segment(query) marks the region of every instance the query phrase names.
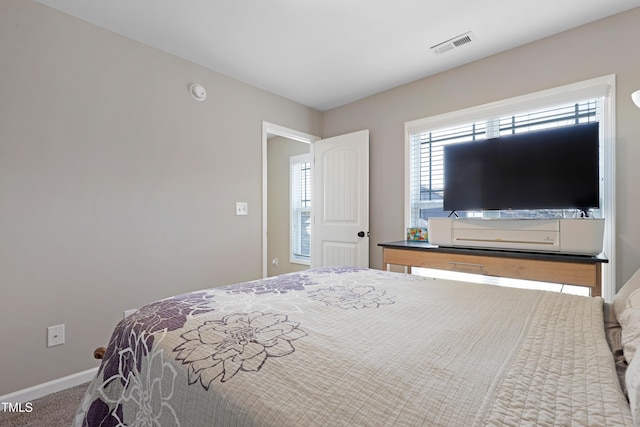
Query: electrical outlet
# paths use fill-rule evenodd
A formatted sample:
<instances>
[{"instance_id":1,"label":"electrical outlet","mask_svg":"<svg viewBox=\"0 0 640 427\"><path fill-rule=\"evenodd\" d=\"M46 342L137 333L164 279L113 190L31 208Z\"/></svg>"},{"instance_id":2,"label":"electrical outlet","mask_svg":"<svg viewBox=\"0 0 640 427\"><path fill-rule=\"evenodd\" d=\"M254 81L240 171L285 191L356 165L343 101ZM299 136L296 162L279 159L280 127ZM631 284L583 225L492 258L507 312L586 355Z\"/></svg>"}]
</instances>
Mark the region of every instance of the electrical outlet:
<instances>
[{"instance_id":1,"label":"electrical outlet","mask_svg":"<svg viewBox=\"0 0 640 427\"><path fill-rule=\"evenodd\" d=\"M249 215L248 214L248 203L244 202L236 202L236 215L241 216Z\"/></svg>"},{"instance_id":2,"label":"electrical outlet","mask_svg":"<svg viewBox=\"0 0 640 427\"><path fill-rule=\"evenodd\" d=\"M47 328L47 347L51 347L61 345L65 343L65 324L60 324L62 325L51 326Z\"/></svg>"},{"instance_id":3,"label":"electrical outlet","mask_svg":"<svg viewBox=\"0 0 640 427\"><path fill-rule=\"evenodd\" d=\"M274 267L278 267L279 263L279 259L277 258L273 258L272 263L272 264Z\"/></svg>"}]
</instances>

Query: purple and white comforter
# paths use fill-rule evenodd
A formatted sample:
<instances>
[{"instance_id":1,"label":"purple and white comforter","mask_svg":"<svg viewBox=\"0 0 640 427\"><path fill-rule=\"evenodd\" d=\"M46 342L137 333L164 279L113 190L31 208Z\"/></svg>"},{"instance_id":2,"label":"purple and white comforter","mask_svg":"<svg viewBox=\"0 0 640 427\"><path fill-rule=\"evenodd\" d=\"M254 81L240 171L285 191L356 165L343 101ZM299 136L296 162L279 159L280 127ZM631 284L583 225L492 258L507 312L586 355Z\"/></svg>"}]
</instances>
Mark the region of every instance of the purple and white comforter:
<instances>
[{"instance_id":1,"label":"purple and white comforter","mask_svg":"<svg viewBox=\"0 0 640 427\"><path fill-rule=\"evenodd\" d=\"M117 324L97 375L78 409L74 426L329 426L632 425L627 401L621 391L610 352L604 336L601 299L458 282L356 268L323 268L181 295L149 304Z\"/></svg>"}]
</instances>

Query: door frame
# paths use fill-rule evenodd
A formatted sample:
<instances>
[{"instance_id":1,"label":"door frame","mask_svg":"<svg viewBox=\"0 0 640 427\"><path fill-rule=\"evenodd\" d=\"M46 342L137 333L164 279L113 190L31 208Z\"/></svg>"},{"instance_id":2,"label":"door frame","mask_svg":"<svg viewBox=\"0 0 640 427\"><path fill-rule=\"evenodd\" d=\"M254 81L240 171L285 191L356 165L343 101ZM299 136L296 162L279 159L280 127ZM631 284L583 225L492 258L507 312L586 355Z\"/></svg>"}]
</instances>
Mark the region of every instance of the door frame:
<instances>
[{"instance_id":1,"label":"door frame","mask_svg":"<svg viewBox=\"0 0 640 427\"><path fill-rule=\"evenodd\" d=\"M268 209L268 202L267 191L268 187L267 178L268 165L267 156L268 140L270 136L278 136L310 144L311 146L311 153L313 153L313 143L321 139L320 137L264 121L262 123L262 278L266 278L268 269L268 238L267 234L268 228L267 215Z\"/></svg>"}]
</instances>

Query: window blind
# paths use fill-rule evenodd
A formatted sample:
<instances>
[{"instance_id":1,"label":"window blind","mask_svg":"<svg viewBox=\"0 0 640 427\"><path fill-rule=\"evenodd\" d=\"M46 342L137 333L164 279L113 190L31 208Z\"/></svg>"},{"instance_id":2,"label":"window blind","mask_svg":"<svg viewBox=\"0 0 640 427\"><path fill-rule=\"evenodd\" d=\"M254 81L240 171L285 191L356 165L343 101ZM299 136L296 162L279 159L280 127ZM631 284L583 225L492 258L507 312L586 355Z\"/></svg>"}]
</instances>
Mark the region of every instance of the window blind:
<instances>
[{"instance_id":1,"label":"window blind","mask_svg":"<svg viewBox=\"0 0 640 427\"><path fill-rule=\"evenodd\" d=\"M291 261L298 262L308 263L310 259L310 242L311 198L311 168L310 157L307 153L306 155L292 156L290 160L290 234L291 238L290 247L290 253Z\"/></svg>"}]
</instances>

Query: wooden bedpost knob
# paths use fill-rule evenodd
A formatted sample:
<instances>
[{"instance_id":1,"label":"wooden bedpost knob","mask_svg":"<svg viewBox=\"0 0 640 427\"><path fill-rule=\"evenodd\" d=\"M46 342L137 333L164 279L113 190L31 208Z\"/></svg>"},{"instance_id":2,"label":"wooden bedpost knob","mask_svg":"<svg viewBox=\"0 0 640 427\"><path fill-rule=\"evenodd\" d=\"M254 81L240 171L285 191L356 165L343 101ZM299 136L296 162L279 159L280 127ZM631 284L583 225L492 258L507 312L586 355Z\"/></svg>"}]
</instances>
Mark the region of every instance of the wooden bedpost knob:
<instances>
[{"instance_id":1,"label":"wooden bedpost knob","mask_svg":"<svg viewBox=\"0 0 640 427\"><path fill-rule=\"evenodd\" d=\"M104 347L99 347L94 350L94 354L93 354L95 359L101 359L103 358L106 351L106 348Z\"/></svg>"}]
</instances>

